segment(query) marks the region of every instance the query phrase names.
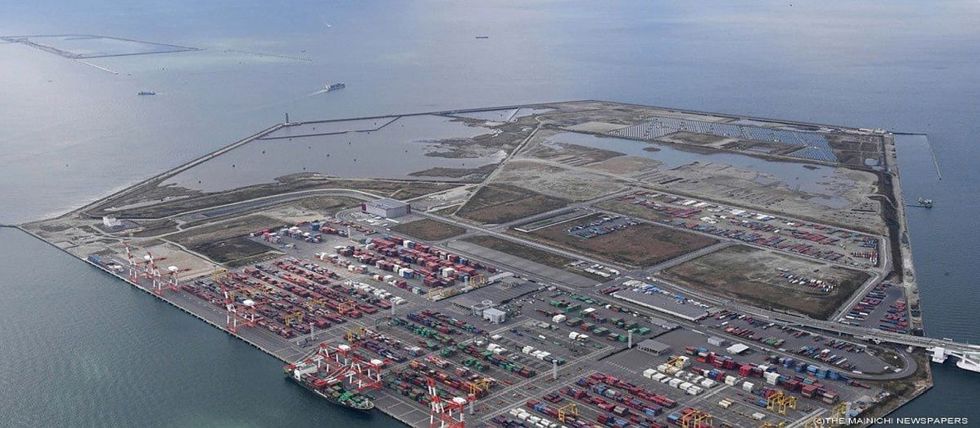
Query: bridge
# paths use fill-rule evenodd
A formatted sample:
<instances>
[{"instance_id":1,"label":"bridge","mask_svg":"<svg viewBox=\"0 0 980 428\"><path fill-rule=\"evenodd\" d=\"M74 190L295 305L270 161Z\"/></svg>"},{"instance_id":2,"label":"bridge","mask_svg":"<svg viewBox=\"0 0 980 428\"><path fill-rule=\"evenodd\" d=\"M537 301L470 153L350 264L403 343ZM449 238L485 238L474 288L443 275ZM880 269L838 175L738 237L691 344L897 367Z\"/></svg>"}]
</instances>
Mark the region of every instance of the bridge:
<instances>
[{"instance_id":1,"label":"bridge","mask_svg":"<svg viewBox=\"0 0 980 428\"><path fill-rule=\"evenodd\" d=\"M976 372L980 372L980 353L969 353L958 351L949 350L942 347L934 347L928 349L932 355L931 358L933 362L941 364L945 362L948 357L952 356L958 359L957 366L965 370Z\"/></svg>"}]
</instances>

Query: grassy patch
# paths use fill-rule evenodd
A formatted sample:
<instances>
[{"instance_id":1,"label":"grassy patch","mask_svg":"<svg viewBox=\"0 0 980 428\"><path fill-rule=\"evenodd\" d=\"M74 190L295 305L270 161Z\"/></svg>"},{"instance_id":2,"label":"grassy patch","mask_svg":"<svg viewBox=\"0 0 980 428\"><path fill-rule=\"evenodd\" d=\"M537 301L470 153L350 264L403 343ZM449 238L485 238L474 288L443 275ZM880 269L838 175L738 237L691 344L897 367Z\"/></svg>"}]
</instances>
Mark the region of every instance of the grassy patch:
<instances>
[{"instance_id":1,"label":"grassy patch","mask_svg":"<svg viewBox=\"0 0 980 428\"><path fill-rule=\"evenodd\" d=\"M217 262L232 268L239 267L281 254L269 247L263 244L255 242L244 237L235 237L218 241L206 242L189 248L196 252L200 253Z\"/></svg>"},{"instance_id":2,"label":"grassy patch","mask_svg":"<svg viewBox=\"0 0 980 428\"><path fill-rule=\"evenodd\" d=\"M168 219L164 219L140 224L143 228L142 230L132 233L132 236L137 237L152 237L174 232L177 231L177 224L175 221Z\"/></svg>"},{"instance_id":3,"label":"grassy patch","mask_svg":"<svg viewBox=\"0 0 980 428\"><path fill-rule=\"evenodd\" d=\"M483 187L472 196L466 204L457 211L457 216L486 224L498 224L512 221L560 208L569 204L566 200L548 196L512 185L494 184Z\"/></svg>"},{"instance_id":4,"label":"grassy patch","mask_svg":"<svg viewBox=\"0 0 980 428\"><path fill-rule=\"evenodd\" d=\"M577 260L571 258L527 246L492 236L484 235L466 237L463 241L469 242L477 245L531 261L547 266L567 271L582 276L599 281L604 281L608 279L579 270L570 267L569 264Z\"/></svg>"},{"instance_id":5,"label":"grassy patch","mask_svg":"<svg viewBox=\"0 0 980 428\"><path fill-rule=\"evenodd\" d=\"M191 229L172 235L168 239L188 248L194 248L208 243L220 241L230 238L243 236L253 232L268 228L280 227L284 225L283 221L262 215L251 215Z\"/></svg>"},{"instance_id":6,"label":"grassy patch","mask_svg":"<svg viewBox=\"0 0 980 428\"><path fill-rule=\"evenodd\" d=\"M323 212L333 214L344 209L358 206L361 202L356 199L344 197L322 196L317 197L306 198L297 202L300 207L314 211Z\"/></svg>"}]
</instances>

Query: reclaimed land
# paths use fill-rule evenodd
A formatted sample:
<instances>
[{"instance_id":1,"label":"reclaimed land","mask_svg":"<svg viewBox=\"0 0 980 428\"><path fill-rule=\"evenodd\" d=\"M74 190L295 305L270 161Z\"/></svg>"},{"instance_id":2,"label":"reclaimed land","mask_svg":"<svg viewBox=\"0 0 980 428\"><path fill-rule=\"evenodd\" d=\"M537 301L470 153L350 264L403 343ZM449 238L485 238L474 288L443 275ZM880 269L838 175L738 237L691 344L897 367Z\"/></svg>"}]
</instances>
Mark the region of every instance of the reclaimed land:
<instances>
[{"instance_id":1,"label":"reclaimed land","mask_svg":"<svg viewBox=\"0 0 980 428\"><path fill-rule=\"evenodd\" d=\"M419 239L429 241L438 241L447 239L458 236L466 232L465 228L431 219L423 219L411 222L399 224L391 228L391 230L400 233Z\"/></svg>"},{"instance_id":2,"label":"reclaimed land","mask_svg":"<svg viewBox=\"0 0 980 428\"><path fill-rule=\"evenodd\" d=\"M545 195L516 186L504 184L491 184L480 189L456 212L457 216L486 224L501 224L560 208L568 204L566 200Z\"/></svg>"},{"instance_id":3,"label":"reclaimed land","mask_svg":"<svg viewBox=\"0 0 980 428\"><path fill-rule=\"evenodd\" d=\"M668 280L686 287L714 294L738 299L758 307L795 311L815 318L827 319L870 277L868 273L836 266L827 265L795 257L745 246L739 245L726 248L691 260L663 271L660 275ZM789 284L776 268L782 268L791 273L837 283L836 287L827 294L802 285Z\"/></svg>"},{"instance_id":4,"label":"reclaimed land","mask_svg":"<svg viewBox=\"0 0 980 428\"><path fill-rule=\"evenodd\" d=\"M615 263L621 263L637 266L650 266L717 243L716 239L697 234L648 223L641 223L609 233L585 239L569 234L568 229L576 225L584 225L600 219L604 214L594 214L585 217L536 230L527 235L537 240Z\"/></svg>"}]
</instances>

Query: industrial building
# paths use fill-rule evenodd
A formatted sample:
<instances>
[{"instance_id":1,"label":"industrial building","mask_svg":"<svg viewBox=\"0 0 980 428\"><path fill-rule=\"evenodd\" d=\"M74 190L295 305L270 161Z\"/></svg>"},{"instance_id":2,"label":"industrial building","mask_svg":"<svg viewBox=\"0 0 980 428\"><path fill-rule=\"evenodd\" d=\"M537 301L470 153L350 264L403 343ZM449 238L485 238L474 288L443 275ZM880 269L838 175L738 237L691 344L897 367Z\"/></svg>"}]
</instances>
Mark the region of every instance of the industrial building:
<instances>
[{"instance_id":1,"label":"industrial building","mask_svg":"<svg viewBox=\"0 0 980 428\"><path fill-rule=\"evenodd\" d=\"M671 346L665 343L650 339L647 339L640 342L637 346L640 349L658 356L666 354L670 352Z\"/></svg>"},{"instance_id":2,"label":"industrial building","mask_svg":"<svg viewBox=\"0 0 980 428\"><path fill-rule=\"evenodd\" d=\"M740 355L749 349L751 349L747 345L739 343L735 343L726 349L729 353L736 355Z\"/></svg>"},{"instance_id":3,"label":"industrial building","mask_svg":"<svg viewBox=\"0 0 980 428\"><path fill-rule=\"evenodd\" d=\"M484 319L493 324L500 324L506 322L506 312L496 308L491 307L484 310L482 314Z\"/></svg>"},{"instance_id":4,"label":"industrial building","mask_svg":"<svg viewBox=\"0 0 980 428\"><path fill-rule=\"evenodd\" d=\"M389 198L383 198L376 200L362 203L361 208L363 212L374 215L387 218L395 218L407 215L411 213L411 206L407 203Z\"/></svg>"},{"instance_id":5,"label":"industrial building","mask_svg":"<svg viewBox=\"0 0 980 428\"><path fill-rule=\"evenodd\" d=\"M620 291L612 294L613 297L646 307L660 312L690 321L699 321L709 316L709 312L702 306L677 299L675 296L658 292L646 294L646 293L631 290L627 291Z\"/></svg>"}]
</instances>

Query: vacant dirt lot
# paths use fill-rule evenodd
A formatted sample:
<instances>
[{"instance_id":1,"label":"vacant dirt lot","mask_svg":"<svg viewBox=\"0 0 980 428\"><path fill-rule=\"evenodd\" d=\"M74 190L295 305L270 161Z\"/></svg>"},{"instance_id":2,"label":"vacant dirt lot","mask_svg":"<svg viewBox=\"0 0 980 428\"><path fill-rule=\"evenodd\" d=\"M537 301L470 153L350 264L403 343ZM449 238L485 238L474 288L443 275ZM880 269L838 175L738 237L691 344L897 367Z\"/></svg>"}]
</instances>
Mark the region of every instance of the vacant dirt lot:
<instances>
[{"instance_id":1,"label":"vacant dirt lot","mask_svg":"<svg viewBox=\"0 0 980 428\"><path fill-rule=\"evenodd\" d=\"M527 235L537 240L613 262L646 267L719 242L713 238L648 223L642 223L609 233L587 239L583 239L569 234L566 230L577 225L584 225L601 218L604 214L596 214L540 229Z\"/></svg>"},{"instance_id":2,"label":"vacant dirt lot","mask_svg":"<svg viewBox=\"0 0 980 428\"><path fill-rule=\"evenodd\" d=\"M626 215L636 218L640 218L652 221L660 222L666 220L670 221L671 217L654 210L641 205L634 204L617 198L601 202L594 207Z\"/></svg>"},{"instance_id":3,"label":"vacant dirt lot","mask_svg":"<svg viewBox=\"0 0 980 428\"><path fill-rule=\"evenodd\" d=\"M744 301L758 307L797 311L815 318L826 319L862 284L870 277L868 273L819 263L799 258L745 246L732 246L678 265L661 273L666 279L684 286ZM838 285L827 294L802 285L790 284L782 275L780 268L794 274L832 282Z\"/></svg>"},{"instance_id":4,"label":"vacant dirt lot","mask_svg":"<svg viewBox=\"0 0 980 428\"><path fill-rule=\"evenodd\" d=\"M424 219L406 223L400 224L391 228L393 231L405 234L422 240L437 241L446 239L460 235L465 233L465 229L461 227L446 223L430 219Z\"/></svg>"},{"instance_id":5,"label":"vacant dirt lot","mask_svg":"<svg viewBox=\"0 0 980 428\"><path fill-rule=\"evenodd\" d=\"M497 224L509 222L544 212L560 208L568 204L566 200L548 196L515 186L500 184L493 184L484 187L471 197L468 202L457 211L456 215L465 218L486 224Z\"/></svg>"}]
</instances>

